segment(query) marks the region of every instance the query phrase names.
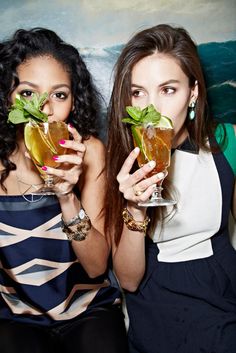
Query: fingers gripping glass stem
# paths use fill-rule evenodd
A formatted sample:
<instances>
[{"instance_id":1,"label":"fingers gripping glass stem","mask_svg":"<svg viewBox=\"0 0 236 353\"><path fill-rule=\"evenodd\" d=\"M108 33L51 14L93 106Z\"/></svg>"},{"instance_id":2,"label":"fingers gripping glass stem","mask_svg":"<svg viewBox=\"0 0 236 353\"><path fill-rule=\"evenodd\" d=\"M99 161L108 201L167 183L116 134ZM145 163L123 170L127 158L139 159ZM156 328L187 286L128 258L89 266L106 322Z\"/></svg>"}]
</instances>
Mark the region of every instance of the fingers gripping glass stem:
<instances>
[{"instance_id":1,"label":"fingers gripping glass stem","mask_svg":"<svg viewBox=\"0 0 236 353\"><path fill-rule=\"evenodd\" d=\"M140 167L149 161L154 160L156 164L154 168L148 176L148 177L161 172L165 173L164 178L168 175L167 170L170 164L171 154L171 142L173 133L173 129L157 127L153 125L152 126L139 125L132 128L132 132L134 143L136 147L140 147L140 153L138 156L138 163ZM148 201L138 203L139 206L148 207L163 206L172 205L176 203L176 201L163 199L161 194L162 190L162 185L163 179L159 181L151 197Z\"/></svg>"}]
</instances>

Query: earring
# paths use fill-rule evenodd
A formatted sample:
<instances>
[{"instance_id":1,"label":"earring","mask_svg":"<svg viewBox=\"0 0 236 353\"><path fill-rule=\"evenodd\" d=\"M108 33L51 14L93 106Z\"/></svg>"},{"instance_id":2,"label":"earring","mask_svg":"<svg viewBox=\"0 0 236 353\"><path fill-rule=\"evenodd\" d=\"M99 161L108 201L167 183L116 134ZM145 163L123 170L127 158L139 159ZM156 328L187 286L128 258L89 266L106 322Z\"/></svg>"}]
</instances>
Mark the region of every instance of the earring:
<instances>
[{"instance_id":1,"label":"earring","mask_svg":"<svg viewBox=\"0 0 236 353\"><path fill-rule=\"evenodd\" d=\"M188 113L189 119L190 120L192 120L190 121L194 120L196 115L195 110L196 103L193 101L191 104L190 102L189 109L190 107L189 111L189 115Z\"/></svg>"}]
</instances>

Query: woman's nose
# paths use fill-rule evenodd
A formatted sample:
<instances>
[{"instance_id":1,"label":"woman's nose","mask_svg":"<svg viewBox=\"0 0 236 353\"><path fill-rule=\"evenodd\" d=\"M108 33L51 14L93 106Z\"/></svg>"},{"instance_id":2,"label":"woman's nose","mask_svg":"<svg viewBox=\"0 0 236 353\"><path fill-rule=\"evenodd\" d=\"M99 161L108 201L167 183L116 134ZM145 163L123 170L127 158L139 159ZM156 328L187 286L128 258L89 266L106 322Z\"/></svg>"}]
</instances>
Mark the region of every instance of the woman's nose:
<instances>
[{"instance_id":1,"label":"woman's nose","mask_svg":"<svg viewBox=\"0 0 236 353\"><path fill-rule=\"evenodd\" d=\"M161 112L161 108L160 103L155 100L150 100L148 103L148 105L152 104L158 112Z\"/></svg>"},{"instance_id":2,"label":"woman's nose","mask_svg":"<svg viewBox=\"0 0 236 353\"><path fill-rule=\"evenodd\" d=\"M160 112L161 106L161 100L160 98L155 91L150 91L148 95L147 96L147 103L146 101L147 105L148 105L152 104L155 108L156 110Z\"/></svg>"},{"instance_id":3,"label":"woman's nose","mask_svg":"<svg viewBox=\"0 0 236 353\"><path fill-rule=\"evenodd\" d=\"M53 108L51 103L49 99L47 99L44 104L42 108L41 107L42 112L43 112L49 116L53 115Z\"/></svg>"}]
</instances>

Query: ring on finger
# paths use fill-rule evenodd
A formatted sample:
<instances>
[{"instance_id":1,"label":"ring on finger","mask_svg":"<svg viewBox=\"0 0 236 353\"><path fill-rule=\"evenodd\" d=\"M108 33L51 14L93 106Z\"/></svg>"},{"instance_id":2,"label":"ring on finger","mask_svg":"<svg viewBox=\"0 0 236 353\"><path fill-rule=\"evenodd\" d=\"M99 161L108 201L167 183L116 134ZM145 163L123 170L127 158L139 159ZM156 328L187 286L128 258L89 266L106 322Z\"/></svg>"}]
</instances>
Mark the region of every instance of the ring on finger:
<instances>
[{"instance_id":1,"label":"ring on finger","mask_svg":"<svg viewBox=\"0 0 236 353\"><path fill-rule=\"evenodd\" d=\"M141 196L143 192L144 191L138 190L134 187L133 186L134 195L137 196Z\"/></svg>"}]
</instances>

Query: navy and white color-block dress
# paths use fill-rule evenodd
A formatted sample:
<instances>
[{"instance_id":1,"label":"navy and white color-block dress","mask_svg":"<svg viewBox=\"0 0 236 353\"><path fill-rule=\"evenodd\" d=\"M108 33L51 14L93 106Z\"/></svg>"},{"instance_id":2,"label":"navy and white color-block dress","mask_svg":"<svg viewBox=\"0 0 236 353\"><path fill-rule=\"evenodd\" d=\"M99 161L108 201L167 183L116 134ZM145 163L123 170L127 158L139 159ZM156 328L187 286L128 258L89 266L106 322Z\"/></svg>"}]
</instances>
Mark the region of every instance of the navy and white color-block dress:
<instances>
[{"instance_id":1,"label":"navy and white color-block dress","mask_svg":"<svg viewBox=\"0 0 236 353\"><path fill-rule=\"evenodd\" d=\"M127 293L126 298L129 320L129 329L130 353L236 353L236 253L229 241L228 222L236 172L236 142L235 133L232 125L226 124L227 137L224 151L219 153L212 153L197 150L187 140L173 152L169 173L179 196L178 197L177 211L174 216L166 221L163 228L157 227L147 240L147 267L145 276L137 292L133 293ZM216 139L220 139L223 129L220 125L217 130Z\"/></svg>"},{"instance_id":2,"label":"navy and white color-block dress","mask_svg":"<svg viewBox=\"0 0 236 353\"><path fill-rule=\"evenodd\" d=\"M31 203L24 200L22 196L0 196L0 319L11 320L27 323L43 325L55 325L75 318L81 313L93 308L116 304L120 302L120 292L115 285L111 284L108 274L94 279L89 278L72 249L71 244L61 229L61 210L57 198L52 196L45 196L37 202Z\"/></svg>"}]
</instances>

